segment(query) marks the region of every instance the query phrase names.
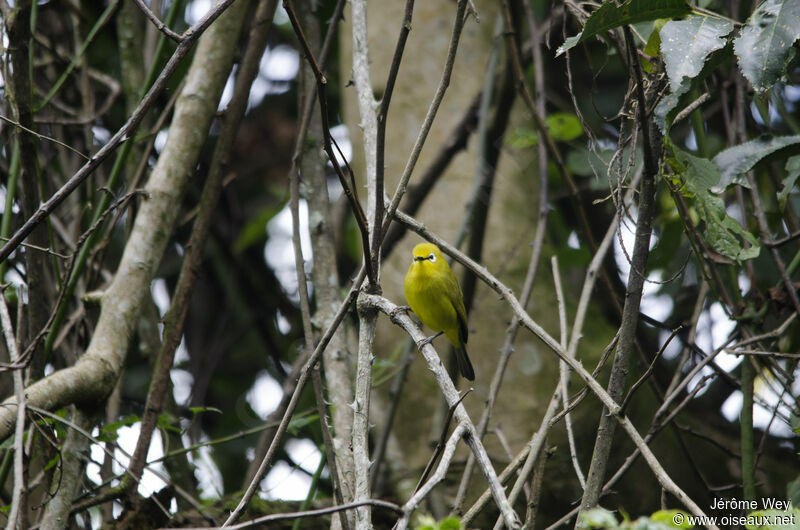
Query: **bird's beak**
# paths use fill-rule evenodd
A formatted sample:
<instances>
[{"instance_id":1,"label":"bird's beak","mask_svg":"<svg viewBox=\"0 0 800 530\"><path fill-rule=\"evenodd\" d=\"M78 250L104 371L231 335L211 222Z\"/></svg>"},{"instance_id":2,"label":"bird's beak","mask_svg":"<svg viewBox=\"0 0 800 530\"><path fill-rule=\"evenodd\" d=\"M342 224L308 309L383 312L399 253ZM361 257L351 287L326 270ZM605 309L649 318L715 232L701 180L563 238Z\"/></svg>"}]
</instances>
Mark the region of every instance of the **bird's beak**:
<instances>
[{"instance_id":1,"label":"bird's beak","mask_svg":"<svg viewBox=\"0 0 800 530\"><path fill-rule=\"evenodd\" d=\"M428 259L428 257L424 256L415 256L414 259L415 262L420 261L424 261Z\"/></svg>"}]
</instances>

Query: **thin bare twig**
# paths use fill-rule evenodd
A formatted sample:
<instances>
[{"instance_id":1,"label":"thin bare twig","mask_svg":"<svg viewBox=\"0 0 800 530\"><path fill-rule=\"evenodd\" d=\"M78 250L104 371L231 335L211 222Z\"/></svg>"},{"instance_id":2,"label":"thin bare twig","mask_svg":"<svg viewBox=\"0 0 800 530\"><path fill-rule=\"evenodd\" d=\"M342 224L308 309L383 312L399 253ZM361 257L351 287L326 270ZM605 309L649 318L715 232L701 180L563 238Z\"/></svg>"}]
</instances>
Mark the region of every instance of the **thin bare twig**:
<instances>
[{"instance_id":1,"label":"thin bare twig","mask_svg":"<svg viewBox=\"0 0 800 530\"><path fill-rule=\"evenodd\" d=\"M551 261L554 282L558 305L560 337L560 341L562 348L567 349L567 336L568 336L566 311L564 297L557 256L552 256ZM585 489L585 477L578 461L577 452L572 425L572 418L568 411L564 417L570 455L581 489ZM561 390L561 397L564 410L568 410L569 369L565 363L559 362L559 370Z\"/></svg>"},{"instance_id":2,"label":"thin bare twig","mask_svg":"<svg viewBox=\"0 0 800 530\"><path fill-rule=\"evenodd\" d=\"M561 348L560 344L529 316L511 290L480 265L469 259L442 239L429 231L414 219L397 212L396 218L426 239L438 245L444 252L453 257L475 274L491 288L504 298L514 312L521 320L524 326L530 330L575 371L607 408L609 413L625 430L633 442L642 452L648 465L661 485L674 496L695 515L704 516L704 512L671 478L666 472L659 461L645 443L636 428L629 419L619 414L619 406L590 373L577 361ZM713 524L708 528L717 528Z\"/></svg>"},{"instance_id":3,"label":"thin bare twig","mask_svg":"<svg viewBox=\"0 0 800 530\"><path fill-rule=\"evenodd\" d=\"M467 2L466 0L458 0L455 19L444 67L440 81L429 107L402 174L400 178L395 192L387 209L380 232L384 234L392 221L407 187L409 181L417 162L442 100L449 85L459 43L465 20L464 14Z\"/></svg>"},{"instance_id":4,"label":"thin bare twig","mask_svg":"<svg viewBox=\"0 0 800 530\"><path fill-rule=\"evenodd\" d=\"M388 398L390 406L388 410L381 414L383 424L377 438L372 456L373 460L370 472L371 489L374 493L379 487L380 472L394 420L399 405L402 389L406 381L408 372L414 359L413 350L415 346L413 342L409 338L406 342L401 355L401 364L400 369L393 379L391 388L389 391Z\"/></svg>"},{"instance_id":5,"label":"thin bare twig","mask_svg":"<svg viewBox=\"0 0 800 530\"><path fill-rule=\"evenodd\" d=\"M443 424L441 436L434 450L434 451L421 475L417 485L414 490L415 494L420 489L427 480L431 471L439 458L446 444L447 433L450 427L455 410L455 407L459 404L471 393L471 389L463 393L456 404L449 407L447 416Z\"/></svg>"},{"instance_id":6,"label":"thin bare twig","mask_svg":"<svg viewBox=\"0 0 800 530\"><path fill-rule=\"evenodd\" d=\"M184 33L184 37L156 80L123 126L54 194L33 213L0 250L0 262L5 261L13 250L18 247L33 230L37 226L98 168L102 163L119 145L133 134L146 114L166 87L169 79L202 34L235 0L220 0L204 17Z\"/></svg>"},{"instance_id":7,"label":"thin bare twig","mask_svg":"<svg viewBox=\"0 0 800 530\"><path fill-rule=\"evenodd\" d=\"M331 136L329 123L326 92L327 80L309 45L292 4L289 0L283 0L283 6L287 13L295 33L300 43L307 61L311 67L317 81L317 89L316 94L319 100L323 134L324 149L338 177L355 217L360 234L367 275L371 285L377 284L376 272L372 267L372 261L369 256L369 223L358 199L357 188L353 171L346 159L342 158L348 172L349 180L345 175L338 158L332 149L335 142Z\"/></svg>"},{"instance_id":8,"label":"thin bare twig","mask_svg":"<svg viewBox=\"0 0 800 530\"><path fill-rule=\"evenodd\" d=\"M407 0L406 2L402 27L399 35L376 120L375 183L374 198L375 196L371 256L374 263L373 267L377 269L380 259L384 232L382 223L385 205L384 200L384 175L385 143L386 125L389 108L407 39L410 32L414 5L414 0ZM363 40L366 47L366 33ZM365 130L365 138L368 132Z\"/></svg>"},{"instance_id":9,"label":"thin bare twig","mask_svg":"<svg viewBox=\"0 0 800 530\"><path fill-rule=\"evenodd\" d=\"M49 248L39 246L27 243L22 243L20 246L48 254L57 257L61 259L70 259L71 256L66 255L55 251ZM0 241L7 241L10 239L5 237L0 237Z\"/></svg>"},{"instance_id":10,"label":"thin bare twig","mask_svg":"<svg viewBox=\"0 0 800 530\"><path fill-rule=\"evenodd\" d=\"M660 151L653 141L650 122L647 117L647 100L644 87L644 78L639 61L634 55L635 49L630 30L626 27L624 32L636 79L638 123L644 142L644 173L641 184L638 213L631 266L627 284L618 344L607 388L609 397L615 402L624 398L627 375L635 345L635 338L639 312L645 278L644 272L648 258L654 213L656 181L658 172L658 158ZM581 505L583 509L594 507L599 499L609 457L616 423L604 412L600 419L600 423Z\"/></svg>"},{"instance_id":11,"label":"thin bare twig","mask_svg":"<svg viewBox=\"0 0 800 530\"><path fill-rule=\"evenodd\" d=\"M40 140L45 140L56 144L69 150L85 160L91 160L88 156L71 146L61 141L46 135L40 134L33 130L24 126L18 122L12 119L2 115L0 115L0 120L8 123L35 137Z\"/></svg>"},{"instance_id":12,"label":"thin bare twig","mask_svg":"<svg viewBox=\"0 0 800 530\"><path fill-rule=\"evenodd\" d=\"M22 496L25 489L24 455L23 441L24 437L26 408L23 375L21 370L15 370L13 376L15 394L17 398L17 419L14 440L14 485L12 495L11 509L8 518L7 530L12 530L16 528L20 514ZM9 312L5 299L5 292L3 288L0 292L0 321L11 361L13 363L17 362L18 356L17 340L13 329ZM22 299L21 292L18 292L18 311L22 310Z\"/></svg>"},{"instance_id":13,"label":"thin bare twig","mask_svg":"<svg viewBox=\"0 0 800 530\"><path fill-rule=\"evenodd\" d=\"M343 505L298 512L293 512L267 515L235 525L218 527L233 530L238 530L258 525L263 525L272 522L324 515L357 508L367 504L392 511L402 515L402 508L396 504L383 500L371 499L366 501L356 502ZM174 528L166 528L163 530L209 530L209 527L176 527Z\"/></svg>"},{"instance_id":14,"label":"thin bare twig","mask_svg":"<svg viewBox=\"0 0 800 530\"><path fill-rule=\"evenodd\" d=\"M551 426L553 417L558 407L562 390L559 385L557 385L539 428L535 433L529 443L530 450L509 495L509 502L514 504L522 491L524 486L528 482L528 478L533 470L540 455ZM498 518L493 529L498 530L504 525L502 519Z\"/></svg>"},{"instance_id":15,"label":"thin bare twig","mask_svg":"<svg viewBox=\"0 0 800 530\"><path fill-rule=\"evenodd\" d=\"M670 335L656 354L645 372L631 387L620 406L623 414L626 409L637 389L649 378L653 371L657 362L668 346L674 338L683 328L683 326L678 326L672 331Z\"/></svg>"},{"instance_id":16,"label":"thin bare twig","mask_svg":"<svg viewBox=\"0 0 800 530\"><path fill-rule=\"evenodd\" d=\"M442 453L440 462L436 470L427 482L415 492L413 496L403 505L403 515L394 527L398 530L405 530L408 526L410 516L423 500L437 484L445 478L448 469L456 450L458 442L469 433L469 427L467 422L461 422L456 427L448 440Z\"/></svg>"},{"instance_id":17,"label":"thin bare twig","mask_svg":"<svg viewBox=\"0 0 800 530\"><path fill-rule=\"evenodd\" d=\"M531 449L540 442L536 442L540 436L545 440L547 432L570 411L578 405L588 393L588 387L584 387L570 403L568 408L555 415L550 415L546 412L540 428L541 434L537 431L527 445L516 455L499 476L501 482L505 483L516 470L526 462ZM466 525L485 507L491 495L487 488L462 518L462 522ZM597 377L615 346L618 337L618 333L606 347L597 365L592 373L592 377ZM557 407L560 397L556 390L551 397L551 404L547 406ZM520 473L520 478L524 478L524 474Z\"/></svg>"},{"instance_id":18,"label":"thin bare twig","mask_svg":"<svg viewBox=\"0 0 800 530\"><path fill-rule=\"evenodd\" d=\"M360 305L367 305L377 309L389 316L394 323L402 327L414 340L434 375L447 403L454 408L455 418L461 423L466 423L468 428L467 437L467 442L476 458L481 469L490 486L495 501L502 514L508 528L518 528L520 523L499 482L485 449L477 436L477 432L464 407L459 401L460 396L441 361L432 345L425 342L426 338L419 326L414 323L405 311L388 300L380 296L362 293L359 299Z\"/></svg>"},{"instance_id":19,"label":"thin bare twig","mask_svg":"<svg viewBox=\"0 0 800 530\"><path fill-rule=\"evenodd\" d=\"M260 481L270 464L279 444L280 444L299 401L302 391L310 376L311 371L318 361L329 341L349 310L358 293L358 287L365 278L365 268L362 267L349 292L340 306L333 320L321 338L310 358L305 363L298 378L288 405L274 436L268 450L245 493L235 509L229 516L222 527L229 527L241 514L255 493Z\"/></svg>"},{"instance_id":20,"label":"thin bare twig","mask_svg":"<svg viewBox=\"0 0 800 530\"><path fill-rule=\"evenodd\" d=\"M159 31L169 38L178 43L180 43L184 37L181 35L173 31L162 21L158 17L144 2L143 0L134 0L135 3L144 14Z\"/></svg>"},{"instance_id":21,"label":"thin bare twig","mask_svg":"<svg viewBox=\"0 0 800 530\"><path fill-rule=\"evenodd\" d=\"M245 111L252 82L258 72L259 62L265 48L270 26L264 24L270 22L278 0L262 0L257 9L248 44L237 78L236 88L223 121L222 130L213 154L209 175L204 185L197 216L187 245L187 249L169 311L164 317L164 335L153 372L136 448L129 464L130 476L141 477L152 435L162 408L164 397L170 385L169 373L173 363L175 352L182 338L184 325L195 283L203 256L206 243L222 188L223 179L237 132Z\"/></svg>"}]
</instances>

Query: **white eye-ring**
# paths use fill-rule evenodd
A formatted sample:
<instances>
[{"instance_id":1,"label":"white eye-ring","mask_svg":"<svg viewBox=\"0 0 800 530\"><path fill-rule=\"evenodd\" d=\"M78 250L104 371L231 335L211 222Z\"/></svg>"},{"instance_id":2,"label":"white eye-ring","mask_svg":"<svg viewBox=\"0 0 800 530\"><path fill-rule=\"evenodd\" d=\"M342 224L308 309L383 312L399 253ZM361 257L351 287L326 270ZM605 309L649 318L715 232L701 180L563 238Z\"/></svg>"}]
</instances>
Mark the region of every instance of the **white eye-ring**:
<instances>
[{"instance_id":1,"label":"white eye-ring","mask_svg":"<svg viewBox=\"0 0 800 530\"><path fill-rule=\"evenodd\" d=\"M432 263L436 261L436 256L432 253L430 254L429 254L428 258Z\"/></svg>"}]
</instances>

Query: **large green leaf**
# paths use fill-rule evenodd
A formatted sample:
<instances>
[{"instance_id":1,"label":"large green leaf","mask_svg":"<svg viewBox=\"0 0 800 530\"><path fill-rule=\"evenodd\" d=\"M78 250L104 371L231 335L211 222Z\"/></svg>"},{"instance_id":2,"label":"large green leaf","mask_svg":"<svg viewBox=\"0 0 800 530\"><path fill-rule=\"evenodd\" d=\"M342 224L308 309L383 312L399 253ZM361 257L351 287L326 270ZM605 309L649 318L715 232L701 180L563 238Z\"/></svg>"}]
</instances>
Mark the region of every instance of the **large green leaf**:
<instances>
[{"instance_id":1,"label":"large green leaf","mask_svg":"<svg viewBox=\"0 0 800 530\"><path fill-rule=\"evenodd\" d=\"M713 250L730 259L739 262L757 257L760 252L760 246L756 238L735 220L727 214L723 200L711 191L720 181L720 174L716 165L710 160L692 155L669 143L675 158L671 160L675 168L680 174L698 215L703 222L703 237Z\"/></svg>"},{"instance_id":2,"label":"large green leaf","mask_svg":"<svg viewBox=\"0 0 800 530\"><path fill-rule=\"evenodd\" d=\"M755 11L748 20L740 35L734 42L734 49L741 71L757 91L765 90L771 87L783 73L787 63L792 57L794 52L792 45L800 36L800 0L766 0Z\"/></svg>"},{"instance_id":3,"label":"large green leaf","mask_svg":"<svg viewBox=\"0 0 800 530\"><path fill-rule=\"evenodd\" d=\"M684 77L693 78L699 74L709 54L724 47L726 43L725 37L733 30L733 24L726 20L704 16L691 15L682 20L672 20L666 23L661 30L661 51L663 55L672 93L677 91Z\"/></svg>"},{"instance_id":4,"label":"large green leaf","mask_svg":"<svg viewBox=\"0 0 800 530\"><path fill-rule=\"evenodd\" d=\"M775 136L766 134L750 141L743 143L720 152L714 159L721 175L720 186L724 188L731 184L738 184L749 188L747 180L743 175L748 171L759 161L777 151L788 147L800 144L800 135L786 136Z\"/></svg>"},{"instance_id":5,"label":"large green leaf","mask_svg":"<svg viewBox=\"0 0 800 530\"><path fill-rule=\"evenodd\" d=\"M685 0L630 0L618 6L614 0L608 0L587 19L582 32L572 37L567 38L562 46L557 51L558 56L583 41L601 33L620 26L664 18L678 18L690 13L690 8Z\"/></svg>"}]
</instances>

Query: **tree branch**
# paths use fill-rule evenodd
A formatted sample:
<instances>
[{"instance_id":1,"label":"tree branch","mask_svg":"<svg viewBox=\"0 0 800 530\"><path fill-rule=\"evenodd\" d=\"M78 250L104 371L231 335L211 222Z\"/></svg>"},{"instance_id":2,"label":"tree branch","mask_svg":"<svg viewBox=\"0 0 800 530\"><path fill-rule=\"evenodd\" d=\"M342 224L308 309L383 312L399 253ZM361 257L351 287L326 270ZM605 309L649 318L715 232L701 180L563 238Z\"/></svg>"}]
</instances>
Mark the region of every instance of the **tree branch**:
<instances>
[{"instance_id":1,"label":"tree branch","mask_svg":"<svg viewBox=\"0 0 800 530\"><path fill-rule=\"evenodd\" d=\"M100 165L121 143L134 134L139 124L165 88L169 79L185 56L207 28L236 0L220 0L203 18L185 32L181 42L148 92L123 126L86 163L23 224L0 250L0 262L5 261L8 257L43 220L90 175L97 169Z\"/></svg>"},{"instance_id":2,"label":"tree branch","mask_svg":"<svg viewBox=\"0 0 800 530\"><path fill-rule=\"evenodd\" d=\"M671 479L628 418L619 414L620 408L618 404L580 363L561 348L560 344L529 316L508 287L503 284L483 267L471 260L455 249L444 240L428 231L424 226L401 212L397 212L396 218L424 238L434 243L447 254L453 257L474 273L509 304L515 315L519 317L523 325L544 342L558 357L566 362L598 397L607 409L609 414L618 421L634 443L642 452L648 465L663 488L674 496L695 515L704 516L702 509ZM717 527L709 524L709 528Z\"/></svg>"},{"instance_id":3,"label":"tree branch","mask_svg":"<svg viewBox=\"0 0 800 530\"><path fill-rule=\"evenodd\" d=\"M105 397L112 389L120 373L140 308L165 249L178 211L175 205L179 203L188 177L193 173L224 84L231 66L235 43L247 3L240 0L231 12L214 25L206 38L202 39L192 63L184 90L178 103L167 143L146 187L149 197L142 205L127 243L115 277L103 296L100 317L87 350L75 365L58 371L28 387L27 396L31 405L51 410L73 403L85 402ZM11 411L16 400L8 399L0 409L0 439L5 439L16 424ZM56 204L52 198L25 225L35 226L34 220L49 214L48 203ZM88 173L79 172L70 181L77 185ZM221 14L220 6L226 6L231 2L224 0L211 12ZM111 140L105 147L107 155L114 144ZM56 196L65 198L67 186ZM123 127L115 137L121 137L127 129ZM10 250L14 245L10 242L2 250ZM97 154L92 161L100 160ZM22 228L17 234L26 233Z\"/></svg>"}]
</instances>

